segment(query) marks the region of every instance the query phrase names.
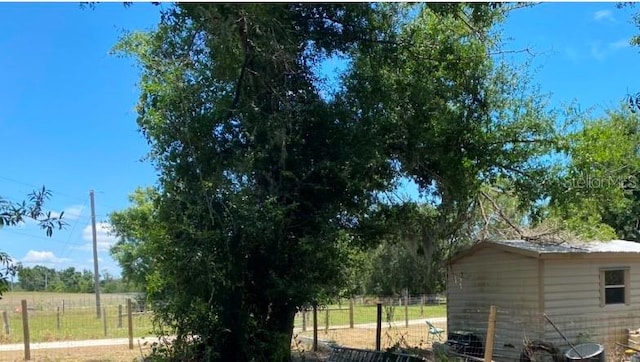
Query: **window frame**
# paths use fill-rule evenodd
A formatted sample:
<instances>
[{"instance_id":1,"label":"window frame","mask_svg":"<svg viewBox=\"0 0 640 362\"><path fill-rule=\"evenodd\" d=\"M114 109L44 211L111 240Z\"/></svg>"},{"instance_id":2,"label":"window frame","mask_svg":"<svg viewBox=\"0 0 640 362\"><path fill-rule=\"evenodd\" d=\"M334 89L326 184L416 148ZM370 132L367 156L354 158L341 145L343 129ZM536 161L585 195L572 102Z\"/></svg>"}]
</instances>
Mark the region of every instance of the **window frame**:
<instances>
[{"instance_id":1,"label":"window frame","mask_svg":"<svg viewBox=\"0 0 640 362\"><path fill-rule=\"evenodd\" d=\"M599 274L600 284L600 307L611 306L630 305L630 269L627 265L627 267L612 267L600 268ZM606 303L606 290L612 288L623 288L623 293L624 301L621 303ZM606 281L605 274L611 271L622 271L624 280L622 285L606 285Z\"/></svg>"}]
</instances>

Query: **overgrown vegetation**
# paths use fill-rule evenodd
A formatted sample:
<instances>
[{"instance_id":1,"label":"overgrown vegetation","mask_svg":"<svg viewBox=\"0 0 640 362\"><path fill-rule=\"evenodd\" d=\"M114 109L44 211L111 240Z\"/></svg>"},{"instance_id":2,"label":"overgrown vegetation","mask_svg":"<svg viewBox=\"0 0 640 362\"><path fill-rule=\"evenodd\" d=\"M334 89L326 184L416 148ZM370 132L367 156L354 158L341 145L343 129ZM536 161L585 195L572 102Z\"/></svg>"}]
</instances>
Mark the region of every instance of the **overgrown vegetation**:
<instances>
[{"instance_id":1,"label":"overgrown vegetation","mask_svg":"<svg viewBox=\"0 0 640 362\"><path fill-rule=\"evenodd\" d=\"M406 244L412 256L426 258L430 277L421 282L436 291L440 262L457 247L471 241L469 232L477 229L478 192L500 178L511 192L520 212L532 211L543 193L541 181L549 167L542 157L553 151L557 141L553 120L545 111L542 98L528 87L526 80L495 55L501 51L494 25L510 10L507 4L176 4L165 11L155 32L128 34L116 47L116 52L137 58L142 70L138 125L152 147L149 155L160 176L157 188L133 194L134 207L111 217L121 241L113 251L128 279L144 285L150 298L165 301L155 310L160 333L175 334L178 338L155 357L171 360L288 361L294 313L301 306L322 303L337 295L354 293L360 287L354 280L363 251L383 243L368 288L377 289L378 266L386 264L391 250L399 263L411 260L396 245ZM348 69L332 87L317 69L329 57L347 61ZM424 197L417 203L392 196L401 180L415 181ZM381 292L396 293L397 285Z\"/></svg>"}]
</instances>

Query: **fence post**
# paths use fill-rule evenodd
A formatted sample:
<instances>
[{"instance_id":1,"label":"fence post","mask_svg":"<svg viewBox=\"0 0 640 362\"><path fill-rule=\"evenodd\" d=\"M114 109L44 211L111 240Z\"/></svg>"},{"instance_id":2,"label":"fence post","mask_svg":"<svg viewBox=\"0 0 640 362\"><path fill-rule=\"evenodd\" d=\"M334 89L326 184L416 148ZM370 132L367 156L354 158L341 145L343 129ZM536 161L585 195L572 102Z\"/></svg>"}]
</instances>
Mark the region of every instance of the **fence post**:
<instances>
[{"instance_id":1,"label":"fence post","mask_svg":"<svg viewBox=\"0 0 640 362\"><path fill-rule=\"evenodd\" d=\"M405 288L404 302L405 310L405 326L407 329L409 325L409 321L408 306L409 299L408 294L409 296L408 288Z\"/></svg>"},{"instance_id":2,"label":"fence post","mask_svg":"<svg viewBox=\"0 0 640 362\"><path fill-rule=\"evenodd\" d=\"M425 299L424 295L425 294L421 295L420 304L420 315L423 316L424 316L424 305Z\"/></svg>"},{"instance_id":3,"label":"fence post","mask_svg":"<svg viewBox=\"0 0 640 362\"><path fill-rule=\"evenodd\" d=\"M376 351L380 351L381 349L381 335L382 315L382 303L378 302L377 305L376 326Z\"/></svg>"},{"instance_id":4,"label":"fence post","mask_svg":"<svg viewBox=\"0 0 640 362\"><path fill-rule=\"evenodd\" d=\"M317 307L315 304L313 307L313 351L317 353L318 347L318 337L317 312Z\"/></svg>"},{"instance_id":5,"label":"fence post","mask_svg":"<svg viewBox=\"0 0 640 362\"><path fill-rule=\"evenodd\" d=\"M306 307L301 310L302 318L302 330L303 332L306 331Z\"/></svg>"},{"instance_id":6,"label":"fence post","mask_svg":"<svg viewBox=\"0 0 640 362\"><path fill-rule=\"evenodd\" d=\"M329 310L328 305L325 310L325 332L327 332L329 328Z\"/></svg>"},{"instance_id":7,"label":"fence post","mask_svg":"<svg viewBox=\"0 0 640 362\"><path fill-rule=\"evenodd\" d=\"M127 312L128 326L129 346L130 351L134 348L133 341L133 331L132 310L132 305L131 300L129 297L127 300Z\"/></svg>"},{"instance_id":8,"label":"fence post","mask_svg":"<svg viewBox=\"0 0 640 362\"><path fill-rule=\"evenodd\" d=\"M31 355L30 354L30 336L28 318L28 313L27 300L22 299L21 303L22 313L23 328L24 344L24 352L25 360L30 360Z\"/></svg>"},{"instance_id":9,"label":"fence post","mask_svg":"<svg viewBox=\"0 0 640 362\"><path fill-rule=\"evenodd\" d=\"M496 306L492 305L490 308L489 318L487 331L486 338L486 343L484 357L484 362L491 362L493 356L494 338L495 334L496 314Z\"/></svg>"},{"instance_id":10,"label":"fence post","mask_svg":"<svg viewBox=\"0 0 640 362\"><path fill-rule=\"evenodd\" d=\"M107 321L106 312L106 308L103 307L103 310L102 315L103 317L104 333L105 338L107 335Z\"/></svg>"},{"instance_id":11,"label":"fence post","mask_svg":"<svg viewBox=\"0 0 640 362\"><path fill-rule=\"evenodd\" d=\"M66 301L62 300L62 312L63 316L65 312L65 302Z\"/></svg>"},{"instance_id":12,"label":"fence post","mask_svg":"<svg viewBox=\"0 0 640 362\"><path fill-rule=\"evenodd\" d=\"M118 305L118 317L117 328L122 328L122 321L123 315L122 304Z\"/></svg>"},{"instance_id":13,"label":"fence post","mask_svg":"<svg viewBox=\"0 0 640 362\"><path fill-rule=\"evenodd\" d=\"M354 298L352 297L349 301L349 324L350 328L354 328Z\"/></svg>"},{"instance_id":14,"label":"fence post","mask_svg":"<svg viewBox=\"0 0 640 362\"><path fill-rule=\"evenodd\" d=\"M59 305L56 309L57 313L56 314L56 326L57 330L60 330L61 325L60 324L60 309Z\"/></svg>"},{"instance_id":15,"label":"fence post","mask_svg":"<svg viewBox=\"0 0 640 362\"><path fill-rule=\"evenodd\" d=\"M3 317L5 333L8 335L10 334L10 326L9 321L8 314L6 310L4 310L3 313Z\"/></svg>"}]
</instances>

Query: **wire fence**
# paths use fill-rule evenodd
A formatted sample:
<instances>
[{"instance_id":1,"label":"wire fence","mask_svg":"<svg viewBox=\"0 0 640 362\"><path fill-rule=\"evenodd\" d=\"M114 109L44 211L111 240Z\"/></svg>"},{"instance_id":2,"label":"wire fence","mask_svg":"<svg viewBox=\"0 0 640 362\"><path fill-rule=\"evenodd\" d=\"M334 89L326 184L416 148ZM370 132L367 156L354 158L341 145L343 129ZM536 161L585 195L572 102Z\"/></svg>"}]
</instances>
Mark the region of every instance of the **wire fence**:
<instances>
[{"instance_id":1,"label":"wire fence","mask_svg":"<svg viewBox=\"0 0 640 362\"><path fill-rule=\"evenodd\" d=\"M316 328L314 333L314 314L312 309L300 312L296 316L294 326L294 345L298 345L302 342L312 343L315 333L318 342L345 347L368 349L386 349L392 347L407 348L411 347L427 349L435 342L443 342L446 338L446 299L439 295L422 295L396 298L376 297L359 297L348 300L342 300L335 304L319 307L316 311L315 324ZM378 318L378 304L380 304L380 318Z\"/></svg>"},{"instance_id":2,"label":"wire fence","mask_svg":"<svg viewBox=\"0 0 640 362\"><path fill-rule=\"evenodd\" d=\"M67 294L62 297L54 293L50 295L42 294L28 294L29 298L18 300L14 297L0 300L0 312L2 316L0 327L0 360L7 361L16 358L17 352L23 352L25 361L31 359L31 350L42 350L46 349L67 350L83 347L106 347L128 349L141 348L140 338L148 338L152 336L152 313L144 309L142 304L137 302L134 295L102 295L99 311L94 296L93 300L90 295L75 295Z\"/></svg>"},{"instance_id":3,"label":"wire fence","mask_svg":"<svg viewBox=\"0 0 640 362\"><path fill-rule=\"evenodd\" d=\"M152 333L152 311L145 310L135 294L102 294L98 316L95 296L90 294L46 293L17 293L5 295L5 299L0 300L0 360L4 361L29 359L41 352L43 357L49 357L55 351L65 351L62 360L73 360L70 356L72 352L84 348L104 348L98 354L117 350L125 352L133 348L140 354L148 351L155 339ZM335 304L323 306L315 312L316 338L321 343L331 343L347 347L373 349L383 349L393 346L416 346L427 349L435 342L446 340L446 301L444 297L423 295L396 298L361 297L340 300ZM294 341L312 342L314 335L314 318L312 309L297 314L294 323ZM131 354L122 354L122 360L131 360ZM432 323L432 327L426 324L427 319ZM144 346L138 339L148 342Z\"/></svg>"},{"instance_id":4,"label":"wire fence","mask_svg":"<svg viewBox=\"0 0 640 362\"><path fill-rule=\"evenodd\" d=\"M471 302L447 311L446 299L441 296L423 296L392 298L363 297L341 300L334 304L300 312L295 316L293 345L319 343L359 349L382 350L390 348L433 350L433 355L461 355L482 358L489 348L491 357L494 361L570 360L569 356L596 358L601 355L609 361L640 361L640 310L629 305L608 306L586 313L577 309L554 314L528 310L515 306L498 305L492 322L490 307ZM59 295L43 293L20 295L0 300L0 361L25 360L32 351L50 348L68 350L90 346L105 346L111 350L142 349L137 338L147 338L152 341L152 312L137 306L135 295L103 295L99 318L93 295Z\"/></svg>"},{"instance_id":5,"label":"wire fence","mask_svg":"<svg viewBox=\"0 0 640 362\"><path fill-rule=\"evenodd\" d=\"M467 304L474 307L449 312L446 319L446 306L438 304L426 304L421 306L415 299L405 304L379 298L380 307L372 307L370 303L358 304L352 301L345 312L344 307L329 306L315 310L317 329L314 334L313 323L307 325L306 330L297 323L294 336L295 347L302 341L312 340L315 333L317 342L343 347L374 350L409 350L423 356L422 352L428 352L429 360L441 360L536 361L570 361L577 360L600 361L640 361L640 311L630 305L607 306L602 309L585 312L578 308L557 313L544 313L537 310L528 310L521 307L495 306L493 313L490 305L481 306L471 301ZM314 317L301 317L307 322ZM422 313L417 311L422 306Z\"/></svg>"}]
</instances>

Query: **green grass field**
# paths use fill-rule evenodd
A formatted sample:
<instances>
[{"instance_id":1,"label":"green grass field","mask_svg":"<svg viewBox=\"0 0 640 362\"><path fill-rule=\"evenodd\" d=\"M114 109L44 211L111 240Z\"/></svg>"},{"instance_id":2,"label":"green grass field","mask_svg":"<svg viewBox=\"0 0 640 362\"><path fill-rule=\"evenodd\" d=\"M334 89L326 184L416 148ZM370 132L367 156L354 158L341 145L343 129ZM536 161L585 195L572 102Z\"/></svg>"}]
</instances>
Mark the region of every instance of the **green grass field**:
<instances>
[{"instance_id":1,"label":"green grass field","mask_svg":"<svg viewBox=\"0 0 640 362\"><path fill-rule=\"evenodd\" d=\"M42 292L9 292L4 294L0 300L0 310L14 310L20 306L21 300L27 300L28 306L37 310L54 310L58 307L68 307L72 308L77 307L95 307L95 295L83 293L64 293ZM135 299L135 294L101 294L101 305L106 307L126 304L126 299L129 298Z\"/></svg>"},{"instance_id":2,"label":"green grass field","mask_svg":"<svg viewBox=\"0 0 640 362\"><path fill-rule=\"evenodd\" d=\"M93 294L15 292L5 293L0 302L0 313L6 312L10 330L7 334L0 318L0 343L21 343L23 339L22 315L20 311L21 300L27 300L31 342L42 342L110 338L124 338L128 336L126 312L126 298L134 299L134 295L118 294L102 294L101 299L101 306L106 314L106 335L105 331L105 320L96 316L95 298ZM330 305L326 310L318 310L318 329L325 329L328 321L328 328L349 325L349 306L344 303L340 305ZM446 305L410 305L407 310L409 319L420 319L446 317ZM133 315L134 338L152 335L151 313ZM376 305L354 305L354 324L376 323ZM392 308L383 307L382 314L383 324L389 320L397 322L405 321L405 306L396 306ZM308 331L312 328L312 313L308 312L306 323ZM295 320L295 327L302 327L302 316L299 312ZM119 306L122 307L122 321L120 326L119 319Z\"/></svg>"},{"instance_id":3,"label":"green grass field","mask_svg":"<svg viewBox=\"0 0 640 362\"><path fill-rule=\"evenodd\" d=\"M23 341L23 328L21 308L21 300L27 300L29 318L30 342L43 342L108 338L124 338L128 336L126 305L126 299L133 295L113 294L105 294L101 296L101 319L97 318L95 302L95 296L91 294L16 292L18 293L6 293L0 301L0 312L6 313L9 323L9 331L7 335L3 319L0 319L0 343L19 343ZM141 337L151 335L152 326L150 313L132 315L134 337ZM120 307L123 312L120 319Z\"/></svg>"},{"instance_id":4,"label":"green grass field","mask_svg":"<svg viewBox=\"0 0 640 362\"><path fill-rule=\"evenodd\" d=\"M333 306L329 306L326 310L318 310L318 329L325 329L327 322L327 311L328 309L328 321L329 327L349 325L349 312L348 305L342 304L339 310L337 305ZM421 319L446 317L446 305L427 305L421 308L419 305L410 305L407 309L408 319ZM354 324L375 323L376 319L377 309L375 305L355 305L353 314ZM394 306L393 308L383 307L382 312L382 317L383 323L389 321L399 322L405 320L405 306ZM295 327L302 327L303 322L302 316L299 312L295 320ZM312 312L307 313L307 325L309 328L312 324Z\"/></svg>"}]
</instances>

